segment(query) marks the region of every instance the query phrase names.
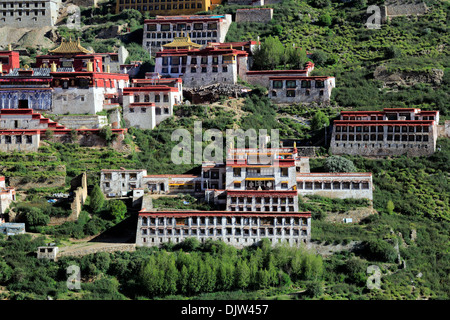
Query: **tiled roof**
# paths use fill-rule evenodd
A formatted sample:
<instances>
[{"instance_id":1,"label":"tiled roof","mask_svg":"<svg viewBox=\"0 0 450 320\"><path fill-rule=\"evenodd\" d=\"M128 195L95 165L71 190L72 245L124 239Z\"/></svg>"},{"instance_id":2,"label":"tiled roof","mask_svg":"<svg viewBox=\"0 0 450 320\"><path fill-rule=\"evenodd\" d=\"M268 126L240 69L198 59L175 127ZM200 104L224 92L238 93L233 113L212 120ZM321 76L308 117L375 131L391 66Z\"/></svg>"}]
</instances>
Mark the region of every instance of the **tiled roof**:
<instances>
[{"instance_id":1,"label":"tiled roof","mask_svg":"<svg viewBox=\"0 0 450 320\"><path fill-rule=\"evenodd\" d=\"M163 47L168 48L193 48L200 48L203 46L196 43L192 42L189 36L185 37L175 37L173 41L173 42L163 45Z\"/></svg>"},{"instance_id":2,"label":"tiled roof","mask_svg":"<svg viewBox=\"0 0 450 320\"><path fill-rule=\"evenodd\" d=\"M77 40L79 41L73 41L69 38L69 42L65 42L63 38L60 46L55 49L51 50L49 50L50 53L71 54L78 54L83 53L87 54L94 53L82 47L80 43L80 39Z\"/></svg>"}]
</instances>

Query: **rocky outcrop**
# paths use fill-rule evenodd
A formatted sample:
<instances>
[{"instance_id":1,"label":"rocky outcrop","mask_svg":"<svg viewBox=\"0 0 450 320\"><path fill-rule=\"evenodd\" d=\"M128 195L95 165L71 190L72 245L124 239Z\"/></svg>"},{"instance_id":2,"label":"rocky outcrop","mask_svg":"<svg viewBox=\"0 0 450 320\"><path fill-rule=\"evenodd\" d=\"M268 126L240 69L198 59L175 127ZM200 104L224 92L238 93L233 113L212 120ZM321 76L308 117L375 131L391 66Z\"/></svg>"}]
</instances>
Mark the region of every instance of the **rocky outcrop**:
<instances>
[{"instance_id":1,"label":"rocky outcrop","mask_svg":"<svg viewBox=\"0 0 450 320\"><path fill-rule=\"evenodd\" d=\"M410 86L414 85L418 83L430 83L436 85L440 85L442 81L445 72L441 69L432 69L428 71L389 71L386 66L378 66L375 70L373 75L375 79L383 82L386 87L403 86Z\"/></svg>"},{"instance_id":2,"label":"rocky outcrop","mask_svg":"<svg viewBox=\"0 0 450 320\"><path fill-rule=\"evenodd\" d=\"M248 93L251 89L242 85L236 84L230 84L219 83L211 85L193 88L183 87L183 95L185 99L191 101L191 103L195 104L212 103L218 101L222 97L229 97L236 98L244 96Z\"/></svg>"}]
</instances>

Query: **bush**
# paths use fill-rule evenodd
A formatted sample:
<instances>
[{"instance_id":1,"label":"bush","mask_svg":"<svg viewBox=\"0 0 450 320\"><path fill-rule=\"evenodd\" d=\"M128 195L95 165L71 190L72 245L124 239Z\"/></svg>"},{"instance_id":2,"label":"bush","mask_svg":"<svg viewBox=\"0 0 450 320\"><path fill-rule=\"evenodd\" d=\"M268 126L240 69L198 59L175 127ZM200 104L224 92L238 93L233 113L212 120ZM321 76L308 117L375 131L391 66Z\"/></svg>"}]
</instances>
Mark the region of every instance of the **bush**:
<instances>
[{"instance_id":1,"label":"bush","mask_svg":"<svg viewBox=\"0 0 450 320\"><path fill-rule=\"evenodd\" d=\"M383 240L378 239L376 240L371 240L363 242L365 249L365 255L370 259L375 261L379 261L392 263L396 261L397 257L397 253L392 245Z\"/></svg>"},{"instance_id":2,"label":"bush","mask_svg":"<svg viewBox=\"0 0 450 320\"><path fill-rule=\"evenodd\" d=\"M355 166L352 161L340 156L331 156L326 159L324 166L325 170L329 172L357 172L357 170Z\"/></svg>"}]
</instances>

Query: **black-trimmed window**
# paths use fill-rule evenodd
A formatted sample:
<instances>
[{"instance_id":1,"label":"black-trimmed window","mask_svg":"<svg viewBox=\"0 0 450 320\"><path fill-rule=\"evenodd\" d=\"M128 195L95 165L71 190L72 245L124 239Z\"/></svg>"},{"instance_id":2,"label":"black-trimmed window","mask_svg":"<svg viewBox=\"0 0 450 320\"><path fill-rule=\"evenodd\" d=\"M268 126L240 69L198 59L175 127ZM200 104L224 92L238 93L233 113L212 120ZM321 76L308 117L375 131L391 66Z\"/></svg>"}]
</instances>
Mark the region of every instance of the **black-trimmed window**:
<instances>
[{"instance_id":1,"label":"black-trimmed window","mask_svg":"<svg viewBox=\"0 0 450 320\"><path fill-rule=\"evenodd\" d=\"M287 80L286 83L286 88L296 88L297 85L295 80Z\"/></svg>"},{"instance_id":2,"label":"black-trimmed window","mask_svg":"<svg viewBox=\"0 0 450 320\"><path fill-rule=\"evenodd\" d=\"M307 80L302 80L301 83L301 88L311 88L311 81Z\"/></svg>"},{"instance_id":3,"label":"black-trimmed window","mask_svg":"<svg viewBox=\"0 0 450 320\"><path fill-rule=\"evenodd\" d=\"M286 92L286 96L289 97L295 97L295 90L287 90Z\"/></svg>"},{"instance_id":4,"label":"black-trimmed window","mask_svg":"<svg viewBox=\"0 0 450 320\"><path fill-rule=\"evenodd\" d=\"M273 83L273 88L283 88L283 82L279 80L274 80Z\"/></svg>"}]
</instances>

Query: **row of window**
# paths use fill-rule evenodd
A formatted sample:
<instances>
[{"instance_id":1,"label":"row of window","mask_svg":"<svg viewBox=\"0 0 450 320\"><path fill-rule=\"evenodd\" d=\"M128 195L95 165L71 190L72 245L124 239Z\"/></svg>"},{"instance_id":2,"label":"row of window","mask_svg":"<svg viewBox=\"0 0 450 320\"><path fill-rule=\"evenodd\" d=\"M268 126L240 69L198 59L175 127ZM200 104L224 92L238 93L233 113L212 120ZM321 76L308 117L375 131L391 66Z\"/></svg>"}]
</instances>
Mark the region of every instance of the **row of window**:
<instances>
[{"instance_id":1,"label":"row of window","mask_svg":"<svg viewBox=\"0 0 450 320\"><path fill-rule=\"evenodd\" d=\"M153 11L183 9L202 9L202 5L201 3L197 3L197 4L193 3L189 4L190 3L185 3L184 5L180 3L180 4L155 5L155 6L151 5L147 6L146 5L142 6L142 10L140 5L135 8L138 11ZM118 11L123 11L124 7L120 6ZM130 8L126 8L124 9L128 9Z\"/></svg>"},{"instance_id":2,"label":"row of window","mask_svg":"<svg viewBox=\"0 0 450 320\"><path fill-rule=\"evenodd\" d=\"M199 58L195 57L191 57L190 62L191 65L198 65L199 62L201 66L202 65L206 65L209 64L209 60L210 60L212 65L227 64L234 60L229 56L212 56L211 59L208 59L208 56L203 56ZM162 57L162 65L165 66L169 65L173 66L182 65L186 65L187 63L187 56L181 56L183 57L177 56L171 57L165 56L167 57ZM219 58L221 57L222 59Z\"/></svg>"},{"instance_id":3,"label":"row of window","mask_svg":"<svg viewBox=\"0 0 450 320\"><path fill-rule=\"evenodd\" d=\"M191 67L190 72L191 73L208 73L208 68L206 67L196 68L198 67ZM180 73L183 74L187 71L185 67L180 68L176 67L174 67L170 68L170 74L176 74ZM220 71L221 69L221 73L228 73L228 66L224 66L220 69L216 66L211 68L210 72L215 73L219 73L219 69ZM169 68L162 68L161 73L164 74L169 74Z\"/></svg>"},{"instance_id":4,"label":"row of window","mask_svg":"<svg viewBox=\"0 0 450 320\"><path fill-rule=\"evenodd\" d=\"M30 12L32 11L18 11L17 14L19 16L30 16ZM37 10L32 12L35 14L33 15L38 16L40 12L42 16L45 16L46 14L44 10ZM2 16L7 16L8 11L3 11L2 14ZM14 13L16 12L10 11L9 12L9 16L14 16Z\"/></svg>"},{"instance_id":5,"label":"row of window","mask_svg":"<svg viewBox=\"0 0 450 320\"><path fill-rule=\"evenodd\" d=\"M369 190L370 184L368 181L364 182L341 182L337 181L329 182L317 181L315 182L301 181L296 183L299 190L356 190Z\"/></svg>"},{"instance_id":6,"label":"row of window","mask_svg":"<svg viewBox=\"0 0 450 320\"><path fill-rule=\"evenodd\" d=\"M16 144L21 144L23 143L28 144L32 144L33 140L31 135L27 135L23 136L19 135L13 136L5 135L3 139L0 135L0 143L8 144L12 144L14 140L15 145Z\"/></svg>"},{"instance_id":7,"label":"row of window","mask_svg":"<svg viewBox=\"0 0 450 320\"><path fill-rule=\"evenodd\" d=\"M41 4L41 7L45 7L45 2L37 2L33 3L29 2L19 2L18 4L17 2L18 8L30 8L31 5L34 4L34 7L37 8L39 7L39 4ZM10 9L11 8L14 8L14 2L9 2L11 3L3 3L2 8L7 8L9 4Z\"/></svg>"},{"instance_id":8,"label":"row of window","mask_svg":"<svg viewBox=\"0 0 450 320\"><path fill-rule=\"evenodd\" d=\"M185 31L196 30L217 30L218 24L215 22L210 22L205 24L203 23L193 23L192 26L188 24L183 23L175 24L162 24L160 25L160 29L159 31L180 31L187 30ZM157 25L155 24L150 24L148 25L147 26L147 31L152 32L157 31Z\"/></svg>"},{"instance_id":9,"label":"row of window","mask_svg":"<svg viewBox=\"0 0 450 320\"><path fill-rule=\"evenodd\" d=\"M147 229L145 228L141 230L141 236L174 236L198 236L242 236L246 237L251 236L257 237L274 236L307 236L307 230L302 230L295 228L270 228L248 229L240 229L238 228L234 229L234 234L232 228L218 229L211 228L205 229L192 229L188 230L181 229Z\"/></svg>"},{"instance_id":10,"label":"row of window","mask_svg":"<svg viewBox=\"0 0 450 320\"><path fill-rule=\"evenodd\" d=\"M229 197L231 205L232 204L284 204L294 204L294 198L292 197L281 198L275 197Z\"/></svg>"},{"instance_id":11,"label":"row of window","mask_svg":"<svg viewBox=\"0 0 450 320\"><path fill-rule=\"evenodd\" d=\"M335 141L384 141L384 134L362 134L364 135L358 134L354 135L352 134L346 135L348 134L335 134ZM389 134L385 137L387 141L404 141L415 142L413 141L422 142L429 142L429 135L421 135L417 134L413 135L399 135L401 134L395 135Z\"/></svg>"},{"instance_id":12,"label":"row of window","mask_svg":"<svg viewBox=\"0 0 450 320\"><path fill-rule=\"evenodd\" d=\"M385 130L385 126L336 126L335 129L336 132L374 132L383 133ZM404 133L408 132L412 133L417 132L429 132L429 126L396 126L388 125L387 128L387 132Z\"/></svg>"},{"instance_id":13,"label":"row of window","mask_svg":"<svg viewBox=\"0 0 450 320\"><path fill-rule=\"evenodd\" d=\"M242 168L233 168L233 177L242 177L242 173L245 172L249 176L271 176L275 174L275 168L247 168L246 171L243 171ZM289 168L285 167L283 167L279 168L280 177L288 177L289 175Z\"/></svg>"},{"instance_id":14,"label":"row of window","mask_svg":"<svg viewBox=\"0 0 450 320\"><path fill-rule=\"evenodd\" d=\"M384 120L384 116L372 116L368 117L358 116L344 116L343 115L342 120L348 120L352 121L359 120L365 121L372 120L370 121L380 120ZM425 116L419 117L421 116L415 116L414 119L415 121L420 120L435 120L435 116ZM398 115L388 115L387 114L386 119L391 120L399 120L397 116ZM409 115L405 116L405 120L410 120L411 118Z\"/></svg>"},{"instance_id":15,"label":"row of window","mask_svg":"<svg viewBox=\"0 0 450 320\"><path fill-rule=\"evenodd\" d=\"M230 225L251 225L255 226L262 225L291 225L295 226L300 225L306 226L308 222L306 218L284 218L270 217L258 218L236 217L202 217L180 218L152 218L142 217L142 226L175 226L190 226L196 226L209 225L222 226L223 224Z\"/></svg>"},{"instance_id":16,"label":"row of window","mask_svg":"<svg viewBox=\"0 0 450 320\"><path fill-rule=\"evenodd\" d=\"M286 90L286 97L296 97L296 93L295 90ZM304 93L305 96L310 96L311 94L311 92L308 88ZM277 92L273 90L271 96L273 97L277 97ZM319 96L324 96L324 90L320 90L319 92Z\"/></svg>"},{"instance_id":17,"label":"row of window","mask_svg":"<svg viewBox=\"0 0 450 320\"><path fill-rule=\"evenodd\" d=\"M250 181L251 182L246 182L246 186L244 190L275 190L274 186L273 185L270 181L265 183L261 183ZM241 189L242 184L240 183L242 182L234 182L233 185L234 189ZM280 183L280 188L283 189L288 189L288 183L284 182Z\"/></svg>"},{"instance_id":18,"label":"row of window","mask_svg":"<svg viewBox=\"0 0 450 320\"><path fill-rule=\"evenodd\" d=\"M198 38L212 38L211 41L215 41L217 37L217 31L212 31L214 32L192 32L188 33L188 36L193 39ZM177 33L172 33L166 32L168 33L162 32L164 33L147 33L146 38L149 39L171 39L177 37ZM179 32L178 37L183 36Z\"/></svg>"},{"instance_id":19,"label":"row of window","mask_svg":"<svg viewBox=\"0 0 450 320\"><path fill-rule=\"evenodd\" d=\"M147 47L159 47L171 42L172 41L150 41L152 42L147 41L146 44ZM204 45L212 41L213 42L214 42L218 39L212 38L209 40L197 40L195 41L197 44Z\"/></svg>"},{"instance_id":20,"label":"row of window","mask_svg":"<svg viewBox=\"0 0 450 320\"><path fill-rule=\"evenodd\" d=\"M201 2L201 0L119 0L119 4L130 4L149 3L157 3L162 2L160 3L169 2L181 2L183 1L188 2L192 1L193 2Z\"/></svg>"},{"instance_id":21,"label":"row of window","mask_svg":"<svg viewBox=\"0 0 450 320\"><path fill-rule=\"evenodd\" d=\"M166 115L171 113L170 112L169 108L161 108L155 107L155 115L159 115L164 114ZM137 108L131 107L129 110L130 113L147 113L147 108L141 107L142 108Z\"/></svg>"},{"instance_id":22,"label":"row of window","mask_svg":"<svg viewBox=\"0 0 450 320\"><path fill-rule=\"evenodd\" d=\"M142 240L143 243L158 244L166 243L167 242L171 243L173 241L172 240L176 243L182 242L185 239L176 237L172 239L173 238L157 237L150 237L152 238L143 237ZM250 244L258 242L260 240L257 238L243 238L245 239L235 238L234 239L227 237L229 238L222 239L218 238L217 240L221 240L221 241L225 240L225 242L230 243L234 242L239 243L242 241L243 244ZM284 239L285 242L289 244L294 244L298 245L300 243L306 243L306 239L304 239L299 242L299 240L297 239ZM283 242L281 238L278 238L278 239L271 239L273 243L276 240L279 243ZM201 243L205 242L205 237L200 237L199 239ZM306 233L305 236L307 235Z\"/></svg>"},{"instance_id":23,"label":"row of window","mask_svg":"<svg viewBox=\"0 0 450 320\"><path fill-rule=\"evenodd\" d=\"M239 212L237 211L258 212L295 212L297 211L294 206L269 206L257 205L253 207L249 205L246 206L242 205L230 205L228 209L230 211L234 211Z\"/></svg>"},{"instance_id":24,"label":"row of window","mask_svg":"<svg viewBox=\"0 0 450 320\"><path fill-rule=\"evenodd\" d=\"M347 148L345 147L354 148L369 148L367 147L376 148L397 148L395 149L404 148L418 148L418 149L422 148L427 149L429 145L423 144L425 145L417 144L408 144L410 145L404 144L371 144L370 146L367 144L363 144L357 143L359 144L355 144L349 143L351 144L341 143L336 143L335 145L336 147L340 147Z\"/></svg>"},{"instance_id":25,"label":"row of window","mask_svg":"<svg viewBox=\"0 0 450 320\"><path fill-rule=\"evenodd\" d=\"M147 94L143 96L143 98L142 102L151 102L150 95ZM141 100L140 95L135 94L134 97L134 102L138 103L142 101ZM154 102L161 102L161 96L159 95L155 95L154 98ZM169 96L167 95L163 95L163 102L169 102Z\"/></svg>"},{"instance_id":26,"label":"row of window","mask_svg":"<svg viewBox=\"0 0 450 320\"><path fill-rule=\"evenodd\" d=\"M288 88L296 88L298 87L297 80L285 80L286 84L285 87ZM301 80L300 83L300 87L303 88L311 88L313 80ZM284 87L283 84L284 81L278 80L273 80L272 83L274 89L279 89ZM324 81L316 80L314 82L315 88L324 88L325 86Z\"/></svg>"}]
</instances>

